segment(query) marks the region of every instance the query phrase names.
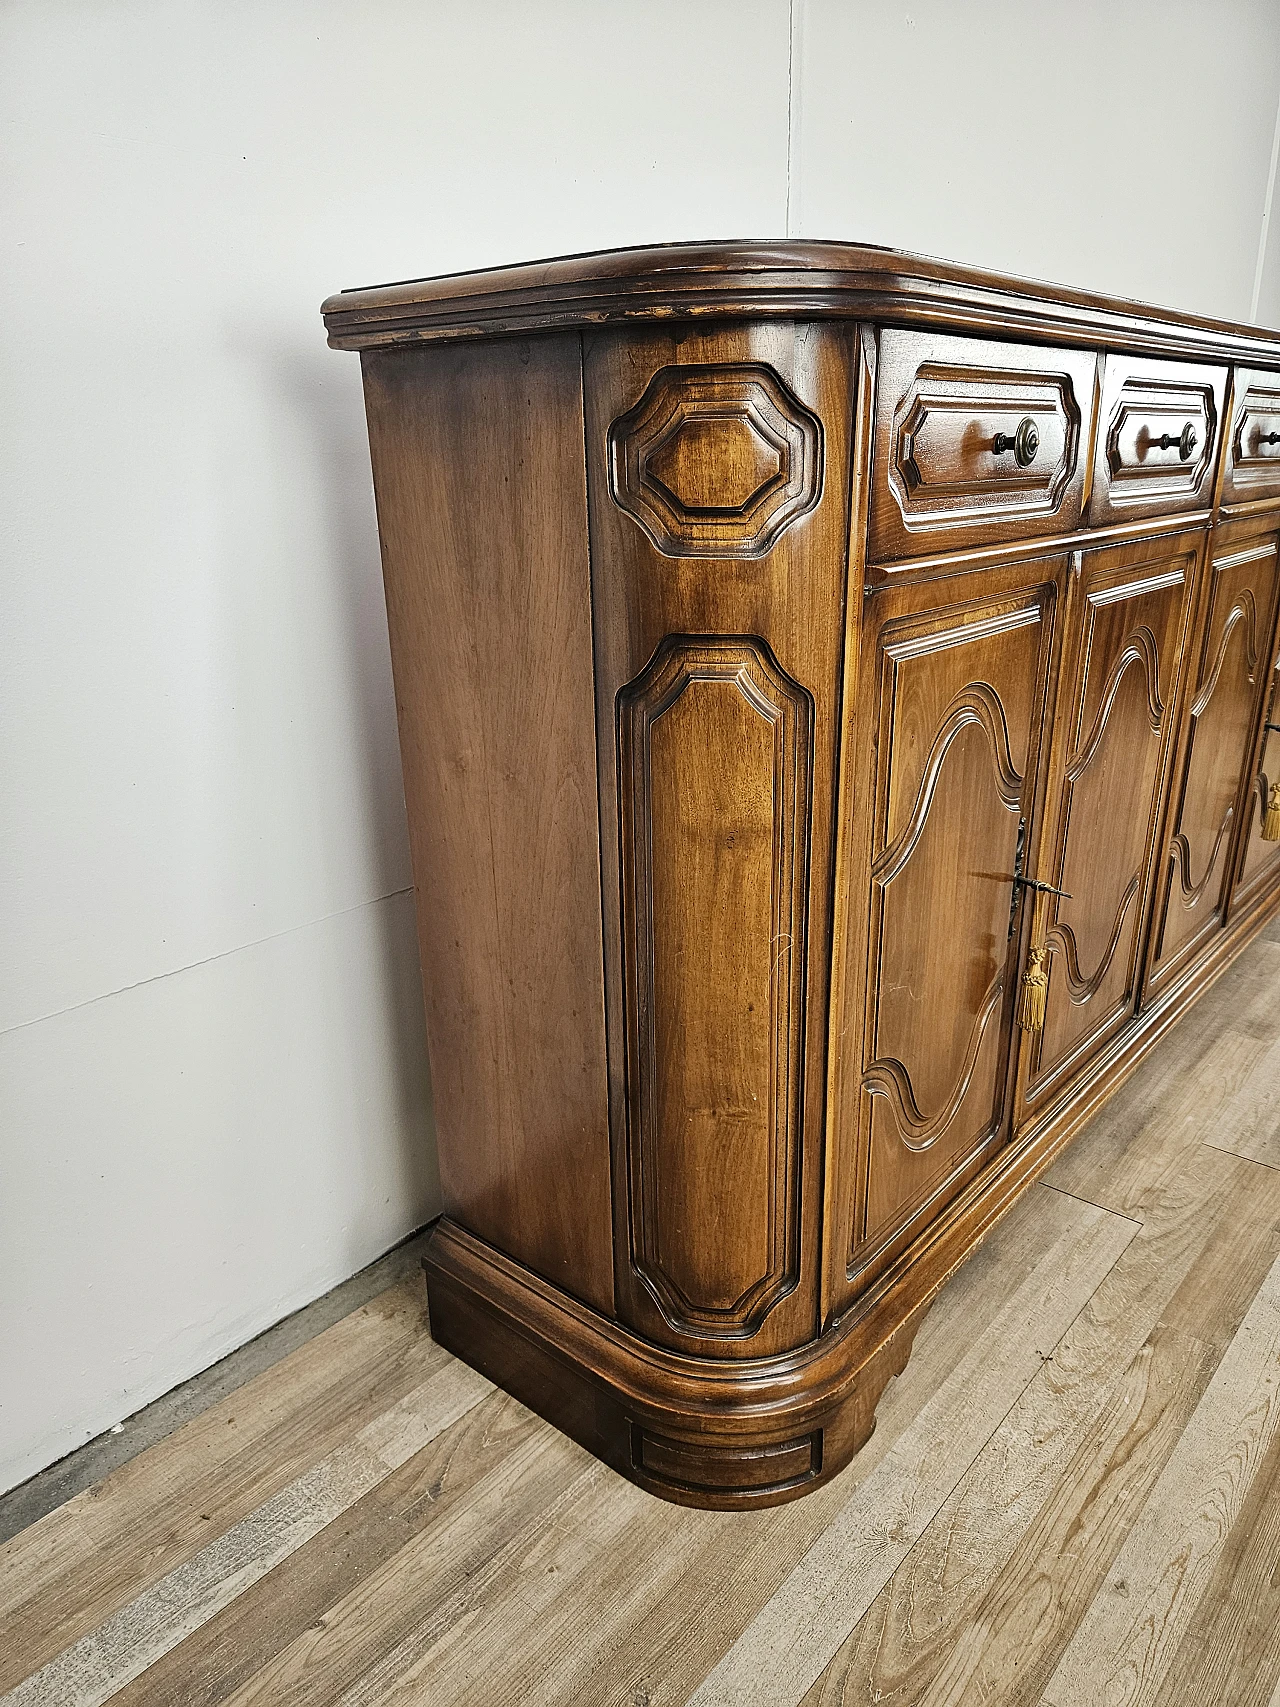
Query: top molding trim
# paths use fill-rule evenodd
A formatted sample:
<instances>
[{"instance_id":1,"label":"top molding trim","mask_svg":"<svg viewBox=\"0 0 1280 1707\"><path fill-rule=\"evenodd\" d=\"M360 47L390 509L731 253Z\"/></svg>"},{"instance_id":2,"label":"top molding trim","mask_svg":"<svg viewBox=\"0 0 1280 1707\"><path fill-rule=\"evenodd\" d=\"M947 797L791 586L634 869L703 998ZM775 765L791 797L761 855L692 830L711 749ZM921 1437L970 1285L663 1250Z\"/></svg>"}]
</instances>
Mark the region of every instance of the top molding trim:
<instances>
[{"instance_id":1,"label":"top molding trim","mask_svg":"<svg viewBox=\"0 0 1280 1707\"><path fill-rule=\"evenodd\" d=\"M846 318L883 324L928 325L958 333L997 334L1025 341L1133 351L1189 359L1242 362L1280 369L1280 332L1196 316L1066 287L1047 285L873 246L826 241L752 240L669 244L599 252L343 292L328 299L322 308L331 347L360 350L503 337L627 323L737 318L784 319Z\"/></svg>"}]
</instances>

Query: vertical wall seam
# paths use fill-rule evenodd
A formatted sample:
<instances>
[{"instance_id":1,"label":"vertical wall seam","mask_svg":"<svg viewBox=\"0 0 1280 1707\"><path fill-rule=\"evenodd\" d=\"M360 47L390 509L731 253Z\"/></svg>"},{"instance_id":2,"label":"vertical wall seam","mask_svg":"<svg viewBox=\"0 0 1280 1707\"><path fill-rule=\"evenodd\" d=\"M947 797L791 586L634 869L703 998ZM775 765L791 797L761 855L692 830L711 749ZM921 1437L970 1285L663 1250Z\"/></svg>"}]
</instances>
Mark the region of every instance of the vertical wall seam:
<instances>
[{"instance_id":1,"label":"vertical wall seam","mask_svg":"<svg viewBox=\"0 0 1280 1707\"><path fill-rule=\"evenodd\" d=\"M788 19L788 76L785 235L789 237L795 235L795 227L798 222L798 199L793 192L796 164L796 147L798 128L798 105L796 83L798 37L803 0L789 0Z\"/></svg>"},{"instance_id":2,"label":"vertical wall seam","mask_svg":"<svg viewBox=\"0 0 1280 1707\"><path fill-rule=\"evenodd\" d=\"M1280 156L1280 92L1278 92L1276 114L1267 183L1264 200L1249 319L1251 325L1257 322L1265 264L1278 163Z\"/></svg>"}]
</instances>

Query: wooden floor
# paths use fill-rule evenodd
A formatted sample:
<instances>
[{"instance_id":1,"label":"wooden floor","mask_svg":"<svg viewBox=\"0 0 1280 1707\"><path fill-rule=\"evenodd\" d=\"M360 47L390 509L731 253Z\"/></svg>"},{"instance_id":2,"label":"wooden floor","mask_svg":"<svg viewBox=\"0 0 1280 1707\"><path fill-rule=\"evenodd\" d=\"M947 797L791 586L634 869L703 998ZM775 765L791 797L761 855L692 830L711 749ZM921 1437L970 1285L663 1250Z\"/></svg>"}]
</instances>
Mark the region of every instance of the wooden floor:
<instances>
[{"instance_id":1,"label":"wooden floor","mask_svg":"<svg viewBox=\"0 0 1280 1707\"><path fill-rule=\"evenodd\" d=\"M1280 928L1273 926L1204 999L942 1294L921 1331L907 1372L886 1391L873 1441L837 1481L791 1506L754 1514L689 1513L634 1489L430 1342L420 1280L402 1281L7 1543L0 1563L0 1700L29 1707L426 1704L795 1707L991 1703L1280 1707Z\"/></svg>"}]
</instances>

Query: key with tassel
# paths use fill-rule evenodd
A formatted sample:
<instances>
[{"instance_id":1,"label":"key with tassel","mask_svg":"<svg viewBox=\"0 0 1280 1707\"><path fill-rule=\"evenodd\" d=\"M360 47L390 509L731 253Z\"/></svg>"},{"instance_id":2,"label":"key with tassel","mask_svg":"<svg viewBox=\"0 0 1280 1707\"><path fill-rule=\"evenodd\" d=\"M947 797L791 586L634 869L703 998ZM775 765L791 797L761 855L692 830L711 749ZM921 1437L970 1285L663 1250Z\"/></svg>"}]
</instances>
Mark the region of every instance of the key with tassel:
<instances>
[{"instance_id":1,"label":"key with tassel","mask_svg":"<svg viewBox=\"0 0 1280 1707\"><path fill-rule=\"evenodd\" d=\"M1027 965L1020 984L1017 1022L1022 1031L1037 1032L1043 1027L1046 1014L1049 977L1047 947L1039 941L1039 895L1054 894L1069 900L1071 895L1061 888L1016 874L1014 882L1032 891L1036 903L1032 923L1032 946L1029 952Z\"/></svg>"},{"instance_id":2,"label":"key with tassel","mask_svg":"<svg viewBox=\"0 0 1280 1707\"><path fill-rule=\"evenodd\" d=\"M1030 1032L1039 1031L1043 1026L1047 1007L1048 973L1046 965L1047 952L1044 947L1036 946L1031 949L1026 970L1021 981L1018 1011L1018 1025L1022 1030Z\"/></svg>"},{"instance_id":3,"label":"key with tassel","mask_svg":"<svg viewBox=\"0 0 1280 1707\"><path fill-rule=\"evenodd\" d=\"M1280 841L1280 782L1271 784L1263 815L1260 831L1262 839L1269 841ZM1280 733L1280 725L1268 719L1264 724L1264 744L1267 734L1274 732ZM1265 774L1260 779L1265 790L1266 786Z\"/></svg>"}]
</instances>

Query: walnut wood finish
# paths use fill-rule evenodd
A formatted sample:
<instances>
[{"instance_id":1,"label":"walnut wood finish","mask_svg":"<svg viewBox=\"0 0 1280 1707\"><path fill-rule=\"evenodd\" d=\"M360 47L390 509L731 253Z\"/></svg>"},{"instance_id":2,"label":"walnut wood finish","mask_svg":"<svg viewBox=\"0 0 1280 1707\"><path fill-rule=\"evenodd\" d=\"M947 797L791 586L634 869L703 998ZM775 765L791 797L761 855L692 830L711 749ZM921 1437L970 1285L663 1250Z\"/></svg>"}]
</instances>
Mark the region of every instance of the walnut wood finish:
<instances>
[{"instance_id":1,"label":"walnut wood finish","mask_svg":"<svg viewBox=\"0 0 1280 1707\"><path fill-rule=\"evenodd\" d=\"M1223 523L1216 532L1205 581L1198 635L1191 656L1199 659L1190 693L1171 804L1167 854L1159 892L1147 984L1154 991L1194 957L1207 935L1224 928L1239 824L1253 792L1251 765L1270 648L1280 570L1275 518L1261 522Z\"/></svg>"},{"instance_id":2,"label":"walnut wood finish","mask_svg":"<svg viewBox=\"0 0 1280 1707\"><path fill-rule=\"evenodd\" d=\"M890 329L880 337L869 555L876 562L988 540L1005 540L1073 529L1080 522L1086 445L1081 444L1081 426L1089 417L1096 359L1087 352L1045 352L1023 346Z\"/></svg>"},{"instance_id":3,"label":"walnut wood finish","mask_svg":"<svg viewBox=\"0 0 1280 1707\"><path fill-rule=\"evenodd\" d=\"M1014 876L1033 811L1044 702L1063 559L1059 556L994 572L881 591L867 609L859 726L875 736L862 744L870 772L853 786L867 804L854 868L864 871L866 953L859 952L846 1000L862 1006L862 1054L856 1085L850 1072L841 1122L850 1134L848 1180L840 1177L838 1221L848 1230L842 1295L851 1296L873 1260L893 1254L964 1185L1007 1135L1007 1069L1020 940L1014 929Z\"/></svg>"},{"instance_id":4,"label":"walnut wood finish","mask_svg":"<svg viewBox=\"0 0 1280 1707\"><path fill-rule=\"evenodd\" d=\"M613 1310L610 1188L584 475L581 456L581 374L578 340L570 335L518 349L493 344L435 354L371 354L363 363L413 861L433 1086L446 1211L600 1310Z\"/></svg>"},{"instance_id":5,"label":"walnut wood finish","mask_svg":"<svg viewBox=\"0 0 1280 1707\"><path fill-rule=\"evenodd\" d=\"M1112 354L1106 357L1097 432L1090 521L1098 524L1171 513L1186 513L1208 508L1218 456L1218 430L1222 415L1226 370Z\"/></svg>"},{"instance_id":6,"label":"walnut wood finish","mask_svg":"<svg viewBox=\"0 0 1280 1707\"><path fill-rule=\"evenodd\" d=\"M616 1284L620 1318L653 1341L716 1357L755 1357L809 1341L818 1321L818 1268L799 1259L820 1236L824 1107L810 1080L825 1051L837 747L844 634L853 386L851 327L748 324L586 338L586 455L593 549L597 739L614 1149ZM626 447L641 403L661 382L670 417L694 424L671 469L670 501L720 528L720 558L672 542L663 551L618 498L618 468L636 460ZM792 421L806 487L768 556L741 547L758 529L758 506L737 485L744 407L766 380L779 417L768 422L780 465L776 490L790 489L798 477L783 423ZM738 1250L711 1289L681 1304L654 1258L663 1242L678 1265ZM711 418L705 406L707 371L728 373ZM807 423L822 423L810 451ZM711 516L707 494L727 499Z\"/></svg>"},{"instance_id":7,"label":"walnut wood finish","mask_svg":"<svg viewBox=\"0 0 1280 1707\"><path fill-rule=\"evenodd\" d=\"M1068 592L1069 614L1056 706L1045 833L1035 868L1064 895L1045 894L1040 905L1051 974L1044 1026L1026 1044L1025 1103L1032 1108L1066 1078L1078 1077L1094 1052L1132 1020L1137 1002L1149 875L1156 847L1187 618L1203 535L1190 533L1076 554Z\"/></svg>"},{"instance_id":8,"label":"walnut wood finish","mask_svg":"<svg viewBox=\"0 0 1280 1707\"><path fill-rule=\"evenodd\" d=\"M1270 643L1263 655L1267 663L1260 686L1260 705L1250 733L1240 807L1240 841L1236 859L1236 869L1228 900L1228 923L1273 890L1280 877L1280 843L1264 840L1260 830L1272 784L1280 780L1280 652L1280 567L1277 571L1276 610L1272 617ZM1256 534L1240 523L1227 524L1222 531L1228 543L1244 551L1248 540L1254 549L1280 551L1280 509L1255 519Z\"/></svg>"},{"instance_id":9,"label":"walnut wood finish","mask_svg":"<svg viewBox=\"0 0 1280 1707\"><path fill-rule=\"evenodd\" d=\"M1230 424L1222 498L1224 507L1280 498L1280 374L1239 367L1235 373L1235 406Z\"/></svg>"},{"instance_id":10,"label":"walnut wood finish","mask_svg":"<svg viewBox=\"0 0 1280 1707\"><path fill-rule=\"evenodd\" d=\"M851 245L675 245L350 293L325 304L331 343L362 350L404 759L446 1208L426 1256L434 1334L641 1486L688 1505L751 1506L792 1498L834 1474L869 1435L877 1402L938 1288L1024 1188L1280 905L1280 845L1261 840L1259 808L1280 765L1276 695L1280 458L1265 441L1280 425L1280 337ZM1019 986L1033 946L1049 957L1044 1027L1020 1029Z\"/></svg>"}]
</instances>

